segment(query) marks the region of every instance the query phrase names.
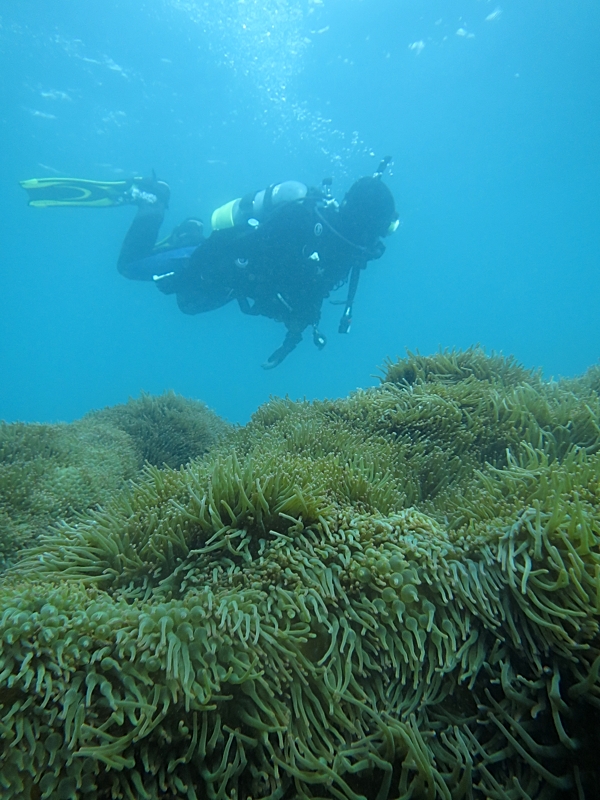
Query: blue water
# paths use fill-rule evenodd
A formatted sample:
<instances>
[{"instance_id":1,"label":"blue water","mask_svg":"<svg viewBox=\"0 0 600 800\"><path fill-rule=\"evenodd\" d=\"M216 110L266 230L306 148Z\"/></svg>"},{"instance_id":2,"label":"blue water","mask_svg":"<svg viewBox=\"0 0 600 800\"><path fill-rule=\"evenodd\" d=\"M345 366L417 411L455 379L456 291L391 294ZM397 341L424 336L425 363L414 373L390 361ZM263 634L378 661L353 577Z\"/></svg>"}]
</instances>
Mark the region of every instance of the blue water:
<instances>
[{"instance_id":1,"label":"blue water","mask_svg":"<svg viewBox=\"0 0 600 800\"><path fill-rule=\"evenodd\" d=\"M596 0L435 0L104 0L99 4L75 0L0 0L0 214L3 222L0 297L0 419L36 421L72 420L95 408L126 401L129 396L169 389L204 401L229 420L243 423L268 396L335 397L376 382L377 366L409 349L425 352L480 343L554 376L579 373L599 359L600 142L600 7ZM336 334L341 308L325 302L321 328L330 341L319 353L309 336L279 368L265 373L259 365L281 343L285 330L270 320L242 316L234 304L209 314L188 318L152 285L127 281L116 272L118 249L135 209L31 209L18 180L59 175L111 180L155 170L172 187L172 201L164 233L189 214L209 219L212 209L236 196L288 178L314 184L331 175L339 198L357 177L372 173L384 155L395 156L388 180L403 222L383 258L362 274L350 335Z\"/></svg>"}]
</instances>

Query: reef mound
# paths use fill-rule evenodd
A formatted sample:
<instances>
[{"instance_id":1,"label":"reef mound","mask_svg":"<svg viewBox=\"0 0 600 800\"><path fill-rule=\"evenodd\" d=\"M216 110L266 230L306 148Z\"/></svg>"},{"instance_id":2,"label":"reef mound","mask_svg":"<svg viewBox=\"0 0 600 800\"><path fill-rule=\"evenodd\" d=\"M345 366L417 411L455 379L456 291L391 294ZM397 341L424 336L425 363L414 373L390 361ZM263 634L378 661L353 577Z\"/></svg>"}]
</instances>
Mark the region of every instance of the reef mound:
<instances>
[{"instance_id":1,"label":"reef mound","mask_svg":"<svg viewBox=\"0 0 600 800\"><path fill-rule=\"evenodd\" d=\"M184 398L171 391L157 397L144 394L123 404L96 411L71 424L52 424L0 423L0 569L11 563L19 550L32 544L39 535L59 520L71 520L93 508L105 504L132 479L138 477L145 463L176 468L206 452L231 427L201 402Z\"/></svg>"},{"instance_id":2,"label":"reef mound","mask_svg":"<svg viewBox=\"0 0 600 800\"><path fill-rule=\"evenodd\" d=\"M0 590L0 797L29 800L212 799L461 800L542 800L592 797L598 780L597 753L600 724L600 505L600 405L596 370L574 381L547 382L508 359L474 350L414 356L387 365L380 386L340 400L309 403L273 400L260 408L246 427L231 431L202 457L177 469L147 465L141 478L98 509L55 525L5 574Z\"/></svg>"}]
</instances>

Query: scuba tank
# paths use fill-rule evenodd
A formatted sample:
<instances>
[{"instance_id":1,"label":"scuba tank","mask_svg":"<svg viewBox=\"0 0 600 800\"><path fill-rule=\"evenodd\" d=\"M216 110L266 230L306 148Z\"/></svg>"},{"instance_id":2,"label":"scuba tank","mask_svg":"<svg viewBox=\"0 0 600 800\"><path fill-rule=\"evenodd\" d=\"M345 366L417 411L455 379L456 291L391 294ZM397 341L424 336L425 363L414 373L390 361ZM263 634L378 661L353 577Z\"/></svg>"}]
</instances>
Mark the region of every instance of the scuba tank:
<instances>
[{"instance_id":1,"label":"scuba tank","mask_svg":"<svg viewBox=\"0 0 600 800\"><path fill-rule=\"evenodd\" d=\"M264 220L270 211L281 205L302 200L308 195L308 189L306 185L297 181L286 181L281 183L272 185L266 188L235 199L217 208L211 216L211 224L213 231L221 230L248 223L254 226Z\"/></svg>"}]
</instances>

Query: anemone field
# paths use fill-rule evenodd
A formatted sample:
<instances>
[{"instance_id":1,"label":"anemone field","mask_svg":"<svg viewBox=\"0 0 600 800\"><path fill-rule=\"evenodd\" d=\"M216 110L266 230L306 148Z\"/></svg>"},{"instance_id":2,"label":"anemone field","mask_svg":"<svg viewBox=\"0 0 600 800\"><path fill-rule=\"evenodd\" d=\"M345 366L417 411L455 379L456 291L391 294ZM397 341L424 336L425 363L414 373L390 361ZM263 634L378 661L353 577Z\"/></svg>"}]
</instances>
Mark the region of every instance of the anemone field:
<instances>
[{"instance_id":1,"label":"anemone field","mask_svg":"<svg viewBox=\"0 0 600 800\"><path fill-rule=\"evenodd\" d=\"M551 800L596 798L600 734L600 369L592 368L582 378L549 382L509 359L474 349L413 356L386 365L379 386L336 401L302 402L272 399L243 428L231 428L205 409L172 396L161 412L158 398L142 397L137 408L106 409L69 426L3 426L0 430L0 537L6 566L0 584L0 798L24 800L321 800ZM96 446L94 471L81 453Z\"/></svg>"}]
</instances>

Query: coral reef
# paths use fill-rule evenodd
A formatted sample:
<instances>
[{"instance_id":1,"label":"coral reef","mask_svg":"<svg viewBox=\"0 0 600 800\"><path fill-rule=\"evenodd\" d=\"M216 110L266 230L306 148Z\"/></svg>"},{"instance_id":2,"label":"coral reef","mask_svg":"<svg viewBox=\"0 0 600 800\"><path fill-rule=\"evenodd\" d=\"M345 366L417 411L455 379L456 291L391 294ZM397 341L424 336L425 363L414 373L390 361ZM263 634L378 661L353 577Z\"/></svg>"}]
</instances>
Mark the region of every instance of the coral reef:
<instances>
[{"instance_id":1,"label":"coral reef","mask_svg":"<svg viewBox=\"0 0 600 800\"><path fill-rule=\"evenodd\" d=\"M545 800L593 797L598 781L597 749L600 742L600 405L594 376L550 384L511 361L475 350L411 356L387 367L381 386L334 402L300 403L274 399L203 457L179 469L147 465L141 477L100 509L57 525L4 576L0 591L0 798L29 800L194 799L462 800Z\"/></svg>"},{"instance_id":2,"label":"coral reef","mask_svg":"<svg viewBox=\"0 0 600 800\"><path fill-rule=\"evenodd\" d=\"M201 455L231 428L201 402L184 399L170 391L158 397L142 396L125 404L93 412L75 423L49 425L0 422L0 568L12 560L16 551L31 544L39 534L59 520L74 520L78 514L105 503L131 479L137 476L146 462L160 466L164 464L175 467Z\"/></svg>"}]
</instances>

